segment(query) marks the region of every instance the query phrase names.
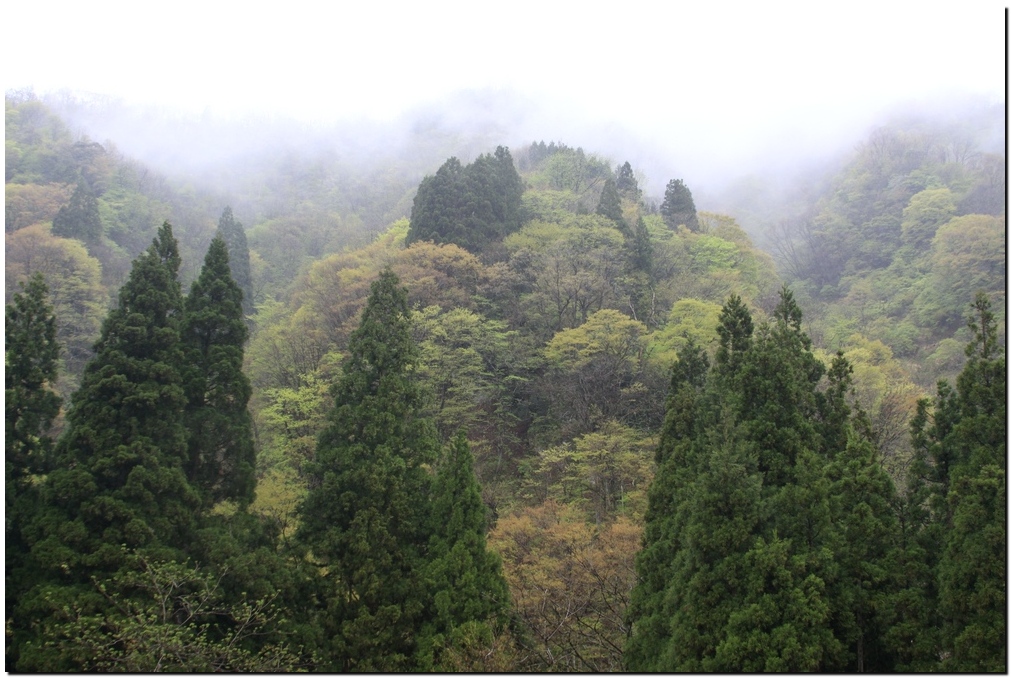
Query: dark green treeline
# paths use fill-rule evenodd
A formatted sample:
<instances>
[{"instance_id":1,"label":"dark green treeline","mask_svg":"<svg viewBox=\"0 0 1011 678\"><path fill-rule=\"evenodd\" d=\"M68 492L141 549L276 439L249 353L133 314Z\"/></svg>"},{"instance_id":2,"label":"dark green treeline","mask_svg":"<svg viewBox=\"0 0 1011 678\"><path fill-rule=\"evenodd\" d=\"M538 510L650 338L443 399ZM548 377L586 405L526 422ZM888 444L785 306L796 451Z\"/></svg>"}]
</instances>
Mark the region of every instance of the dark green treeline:
<instances>
[{"instance_id":1,"label":"dark green treeline","mask_svg":"<svg viewBox=\"0 0 1011 678\"><path fill-rule=\"evenodd\" d=\"M262 591L265 597L253 599L254 591L279 577L262 547L264 535L241 514L227 525L208 510L214 501L231 500L244 507L252 497L252 446L246 407L250 388L241 373L244 331L240 291L230 276L224 242L212 242L202 273L188 298L183 298L178 280L180 260L171 228L166 222L147 251L135 261L116 308L109 313L78 391L73 395L64 431L48 464L32 467L33 502L17 512L22 565L8 571L8 669L58 671L85 669L141 671L156 670L194 671L291 667L294 657L283 647L264 652L265 645L278 639L263 631L275 614L269 605L278 591ZM26 428L27 415L8 411L8 430ZM7 365L24 349L8 341ZM10 322L7 331L21 326L22 311ZM229 587L251 592L228 599ZM8 445L8 485L11 481L12 446ZM47 411L36 406L38 422Z\"/></svg>"},{"instance_id":2,"label":"dark green treeline","mask_svg":"<svg viewBox=\"0 0 1011 678\"><path fill-rule=\"evenodd\" d=\"M54 447L46 433L60 406L51 388L58 359L53 316L42 280L33 280L7 309L7 670L60 672L90 670L179 672L404 669L436 670L471 667L508 627L508 593L498 558L485 549L486 519L469 447L462 433L443 450L431 421L419 415L425 396L414 381L416 360L405 291L389 271L375 283L335 395L330 427L321 435L297 541L288 547L273 524L246 511L255 494L255 460L247 404L251 389L241 370L245 337L241 290L231 277L226 243L218 237L211 243L200 275L184 298L178 282L179 255L167 222L147 252L136 260L68 410L64 432Z\"/></svg>"},{"instance_id":3,"label":"dark green treeline","mask_svg":"<svg viewBox=\"0 0 1011 678\"><path fill-rule=\"evenodd\" d=\"M985 297L977 298L968 363L955 391L941 383L932 418L924 401L912 430L918 453L908 488L899 493L880 465L867 419L847 406L851 369L840 353L827 370L811 353L811 342L801 329L801 312L786 289L770 323L755 328L747 308L734 296L723 306L714 363L691 343L674 366L641 552L636 563L640 581L632 593L629 616L634 628L625 649L626 668L636 671L871 671L912 670L1005 671L1005 389L1004 360Z\"/></svg>"}]
</instances>

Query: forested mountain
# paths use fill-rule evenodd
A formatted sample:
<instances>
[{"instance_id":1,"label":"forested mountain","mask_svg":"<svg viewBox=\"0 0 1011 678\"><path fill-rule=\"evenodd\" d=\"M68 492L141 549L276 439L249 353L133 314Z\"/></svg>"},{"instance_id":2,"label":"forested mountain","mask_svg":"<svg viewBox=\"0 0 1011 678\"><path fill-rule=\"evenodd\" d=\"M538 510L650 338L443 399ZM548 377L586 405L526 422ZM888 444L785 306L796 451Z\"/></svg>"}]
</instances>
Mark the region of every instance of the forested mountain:
<instances>
[{"instance_id":1,"label":"forested mountain","mask_svg":"<svg viewBox=\"0 0 1011 678\"><path fill-rule=\"evenodd\" d=\"M69 129L46 105L29 95L8 95L6 184L7 664L9 670L748 671L1006 670L1005 165L988 110L956 127L927 120L901 121L881 129L788 202L737 201L739 218L707 209L688 177L672 177L652 196L634 164L554 141L474 149L475 140L431 138L429 151L382 168L318 149L276 149L225 180L167 178Z\"/></svg>"}]
</instances>

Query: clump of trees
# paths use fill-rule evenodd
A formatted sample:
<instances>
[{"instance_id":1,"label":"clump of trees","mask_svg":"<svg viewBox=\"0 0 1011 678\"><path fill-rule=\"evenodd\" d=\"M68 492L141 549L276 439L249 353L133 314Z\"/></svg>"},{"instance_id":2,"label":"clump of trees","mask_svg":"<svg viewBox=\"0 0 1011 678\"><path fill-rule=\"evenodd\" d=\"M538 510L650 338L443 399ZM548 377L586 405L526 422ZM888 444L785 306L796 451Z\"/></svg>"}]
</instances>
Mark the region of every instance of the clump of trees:
<instances>
[{"instance_id":1,"label":"clump of trees","mask_svg":"<svg viewBox=\"0 0 1011 678\"><path fill-rule=\"evenodd\" d=\"M373 286L360 327L353 333L343 378L334 385L334 408L308 472L312 482L300 510L302 520L292 552L281 550L276 525L249 512L256 485L248 380L241 370L247 332L242 310L242 292L231 276L226 242L217 237L211 243L200 275L184 298L178 280L179 254L167 222L122 287L66 416L66 429L54 446L47 433L61 402L52 390L58 355L55 323L44 283L37 275L6 310L7 575L8 667L16 670L239 671L288 671L298 668L469 669L493 666L488 647L509 653L508 594L499 559L485 548L486 517L468 443L462 433L445 449L439 444L432 421L423 415L424 393L414 375L417 358L405 292L392 272L384 273Z\"/></svg>"},{"instance_id":2,"label":"clump of trees","mask_svg":"<svg viewBox=\"0 0 1011 678\"><path fill-rule=\"evenodd\" d=\"M492 242L498 241L519 228L521 221L521 203L523 185L507 148L499 146L493 154L481 155L471 164L464 166L455 158L448 159L434 175L425 177L420 184L411 210L410 225L406 242L431 241L438 244L454 243L472 252L481 251Z\"/></svg>"},{"instance_id":3,"label":"clump of trees","mask_svg":"<svg viewBox=\"0 0 1011 678\"><path fill-rule=\"evenodd\" d=\"M713 362L695 346L685 348L674 368L646 517L643 548L636 561L639 579L628 606L632 629L625 651L625 666L634 671L772 671L1002 670L1006 665L1005 610L1006 544L1004 508L1006 386L1003 355L996 343L994 320L985 297L977 297L967 364L955 391L941 382L930 425L926 400L912 428L916 455L909 487L900 493L882 468L865 415L847 404L852 368L840 353L827 368L814 357L792 294L784 289L772 320L755 328L748 309L734 296L724 305L718 329L720 343Z\"/></svg>"}]
</instances>

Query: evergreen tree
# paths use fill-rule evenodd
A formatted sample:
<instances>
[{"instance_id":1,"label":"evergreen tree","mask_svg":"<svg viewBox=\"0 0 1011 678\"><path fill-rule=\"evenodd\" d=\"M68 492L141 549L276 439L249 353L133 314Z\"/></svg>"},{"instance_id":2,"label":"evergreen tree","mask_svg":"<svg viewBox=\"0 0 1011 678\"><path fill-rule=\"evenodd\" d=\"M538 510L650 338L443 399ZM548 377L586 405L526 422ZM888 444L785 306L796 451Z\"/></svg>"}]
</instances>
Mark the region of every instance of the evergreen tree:
<instances>
[{"instance_id":1,"label":"evergreen tree","mask_svg":"<svg viewBox=\"0 0 1011 678\"><path fill-rule=\"evenodd\" d=\"M460 195L466 192L464 168L457 158L451 157L439 168L434 176L426 176L419 185L412 207L409 230L406 239L407 244L429 240L437 243L452 242L459 244L467 240L467 234L461 230L459 209Z\"/></svg>"},{"instance_id":2,"label":"evergreen tree","mask_svg":"<svg viewBox=\"0 0 1011 678\"><path fill-rule=\"evenodd\" d=\"M684 225L691 231L696 233L699 229L699 224L693 199L689 189L681 179L670 180L666 187L664 199L660 207L660 212L669 228L675 229L680 225Z\"/></svg>"},{"instance_id":3,"label":"evergreen tree","mask_svg":"<svg viewBox=\"0 0 1011 678\"><path fill-rule=\"evenodd\" d=\"M167 222L147 252L137 259L119 295L119 304L105 319L94 359L87 365L79 390L72 397L66 429L56 448L57 463L40 490L42 507L27 533L33 561L44 580L21 602L22 614L37 623L73 603L89 614L105 604L91 582L114 577L126 562L126 550L141 550L160 558L177 558L191 541L199 497L186 480L183 469L187 453L183 414L185 399L180 372L181 356L178 324L183 306L177 276L179 266L178 247ZM69 670L75 660L44 651L45 625L33 627L34 641L23 647L21 670Z\"/></svg>"},{"instance_id":4,"label":"evergreen tree","mask_svg":"<svg viewBox=\"0 0 1011 678\"><path fill-rule=\"evenodd\" d=\"M57 376L57 364L59 353L53 311L47 300L48 292L41 273L36 273L5 308L5 563L6 619L13 619L15 602L30 588L33 577L25 557L28 549L22 530L30 519L37 500L36 482L49 468L52 441L47 432L60 407L60 399L51 387ZM8 670L12 670L18 656L11 652L11 635L7 634Z\"/></svg>"},{"instance_id":5,"label":"evergreen tree","mask_svg":"<svg viewBox=\"0 0 1011 678\"><path fill-rule=\"evenodd\" d=\"M624 197L634 202L638 203L641 197L641 191L639 187L630 163L626 161L617 171L616 186L619 193Z\"/></svg>"},{"instance_id":6,"label":"evergreen tree","mask_svg":"<svg viewBox=\"0 0 1011 678\"><path fill-rule=\"evenodd\" d=\"M672 369L665 419L656 453L657 471L648 492L649 501L645 519L642 548L636 559L638 582L630 596L628 615L633 624L633 631L628 640L623 654L627 670L639 672L670 670L670 660L664 660L671 634L670 621L676 611L667 590L674 577L675 561L683 552L686 493L695 473L695 451L693 441L697 434L697 413L709 373L709 362L705 352L690 339Z\"/></svg>"},{"instance_id":7,"label":"evergreen tree","mask_svg":"<svg viewBox=\"0 0 1011 678\"><path fill-rule=\"evenodd\" d=\"M103 229L96 198L82 178L78 183L68 205L62 206L53 219L52 226L53 235L81 240L87 243L92 244L99 242L103 234Z\"/></svg>"},{"instance_id":8,"label":"evergreen tree","mask_svg":"<svg viewBox=\"0 0 1011 678\"><path fill-rule=\"evenodd\" d=\"M228 253L228 259L231 276L242 292L242 306L243 314L248 317L255 313L249 253L247 239L242 224L234 219L231 207L226 207L219 221L216 235L226 242Z\"/></svg>"},{"instance_id":9,"label":"evergreen tree","mask_svg":"<svg viewBox=\"0 0 1011 678\"><path fill-rule=\"evenodd\" d=\"M715 365L707 377L672 383L665 426L658 449L658 468L649 495L643 550L636 562L640 580L629 603L633 631L625 650L627 668L640 671L713 671L822 670L889 666L890 657L881 640L887 632L888 616L876 614L884 605L894 568L897 531L891 512L892 489L867 440L856 436L845 401L850 369L842 357L833 362L827 390L819 388L826 369L812 356L810 341L801 329L801 313L789 291L784 288L772 322L753 332L750 314L739 298L731 297L722 311ZM687 387L685 382L705 384L701 390ZM849 443L840 446L842 429Z\"/></svg>"},{"instance_id":10,"label":"evergreen tree","mask_svg":"<svg viewBox=\"0 0 1011 678\"><path fill-rule=\"evenodd\" d=\"M233 500L242 505L252 502L255 484L255 454L251 430L251 421L247 406L251 391L248 380L242 371L243 347L247 334L242 311L242 291L230 276L227 246L223 239L215 238L209 247L201 274L193 284L185 303L185 313L181 335L185 359L185 386L187 400L185 422L189 438L189 453L185 469L189 481L201 494L208 507L222 500Z\"/></svg>"},{"instance_id":11,"label":"evergreen tree","mask_svg":"<svg viewBox=\"0 0 1011 678\"><path fill-rule=\"evenodd\" d=\"M896 659L885 641L893 619L887 611L890 597L897 591L897 584L906 573L901 561L900 530L893 508L896 502L895 490L890 478L879 463L876 450L869 440L850 428L849 440L828 465L827 475L831 483L830 499L834 526L838 533L833 552L840 573L830 585L832 604L832 622L834 633L848 648L843 668L848 671L879 673L894 670Z\"/></svg>"},{"instance_id":12,"label":"evergreen tree","mask_svg":"<svg viewBox=\"0 0 1011 678\"><path fill-rule=\"evenodd\" d=\"M941 381L929 426L926 402L921 402L912 426L915 451L913 497L925 510L925 523L917 536L923 552L940 555L936 560L930 559L931 573L922 605L908 609L904 621L911 629L939 627L935 644L910 657L909 664L953 671L1006 671L1006 361L997 339L996 327L988 298L980 293L972 306L976 317L969 325L975 336L966 349L968 359L954 390ZM933 664L931 658L941 656L940 664ZM936 601L936 615L929 614Z\"/></svg>"},{"instance_id":13,"label":"evergreen tree","mask_svg":"<svg viewBox=\"0 0 1011 678\"><path fill-rule=\"evenodd\" d=\"M654 251L651 237L643 219L640 216L630 234L626 235L625 246L629 256L629 260L632 268L645 274L652 280L654 265Z\"/></svg>"},{"instance_id":14,"label":"evergreen tree","mask_svg":"<svg viewBox=\"0 0 1011 678\"><path fill-rule=\"evenodd\" d=\"M604 216L612 220L623 230L627 230L622 213L621 199L617 190L615 182L612 178L608 177L605 181L595 213Z\"/></svg>"},{"instance_id":15,"label":"evergreen tree","mask_svg":"<svg viewBox=\"0 0 1011 678\"><path fill-rule=\"evenodd\" d=\"M404 670L416 667L417 632L424 617L426 605L424 581L425 554L430 539L428 503L430 480L426 467L435 461L438 446L432 423L421 416L422 394L413 377L419 355L411 336L407 294L392 271L386 270L372 286L359 328L352 334L342 377L333 387L334 406L327 428L320 434L315 460L309 467L310 490L300 510L301 522L298 537L324 571L326 610L321 614L325 632L332 641L324 668L331 670Z\"/></svg>"},{"instance_id":16,"label":"evergreen tree","mask_svg":"<svg viewBox=\"0 0 1011 678\"><path fill-rule=\"evenodd\" d=\"M466 438L461 431L449 445L433 485L432 521L426 574L432 597L430 619L422 633L421 666L432 669L439 668L441 651L473 640L474 635L485 636L485 642L490 641L492 629L504 625L509 596L499 557L485 548L486 511L473 469L473 458Z\"/></svg>"},{"instance_id":17,"label":"evergreen tree","mask_svg":"<svg viewBox=\"0 0 1011 678\"><path fill-rule=\"evenodd\" d=\"M60 409L60 398L51 388L57 377L57 365L60 348L56 340L56 325L52 307L48 304L48 290L41 273L36 273L5 308L5 436L8 521L12 502L17 495L32 485L32 477L47 472L47 456L52 442L46 433Z\"/></svg>"}]
</instances>

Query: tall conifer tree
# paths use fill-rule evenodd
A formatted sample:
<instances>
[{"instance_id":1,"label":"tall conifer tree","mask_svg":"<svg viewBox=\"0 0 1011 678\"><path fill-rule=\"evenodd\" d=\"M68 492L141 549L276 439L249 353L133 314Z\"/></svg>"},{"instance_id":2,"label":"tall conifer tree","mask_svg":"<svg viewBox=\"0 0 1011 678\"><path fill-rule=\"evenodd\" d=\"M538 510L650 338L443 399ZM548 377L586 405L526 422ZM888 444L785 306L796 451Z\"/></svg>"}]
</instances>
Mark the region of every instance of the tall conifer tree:
<instances>
[{"instance_id":1,"label":"tall conifer tree","mask_svg":"<svg viewBox=\"0 0 1011 678\"><path fill-rule=\"evenodd\" d=\"M619 193L617 191L615 182L612 178L608 177L605 182L596 210L597 214L604 216L614 221L619 228L627 231L627 226L624 221Z\"/></svg>"},{"instance_id":2,"label":"tall conifer tree","mask_svg":"<svg viewBox=\"0 0 1011 678\"><path fill-rule=\"evenodd\" d=\"M925 592L921 600L908 601L897 613L907 635L923 634L935 640L931 644L917 643L918 652L906 656L910 669L938 668L951 671L1006 671L1006 365L1004 352L998 343L995 320L987 297L980 292L973 303L974 318L969 325L975 336L966 348L967 362L953 389L943 381L938 384L938 394L929 417L927 401L921 401L913 426L914 456L911 498L914 508L923 508L923 526L914 534L920 552L927 556L928 567L919 583Z\"/></svg>"},{"instance_id":3,"label":"tall conifer tree","mask_svg":"<svg viewBox=\"0 0 1011 678\"><path fill-rule=\"evenodd\" d=\"M447 448L433 484L431 535L428 549L426 574L431 593L429 619L423 631L422 666L438 670L441 650L472 640L474 636L485 636L485 641L490 641L492 632L505 624L509 593L503 576L499 557L486 549L485 533L487 529L486 511L473 468L473 459L466 437L460 431Z\"/></svg>"},{"instance_id":4,"label":"tall conifer tree","mask_svg":"<svg viewBox=\"0 0 1011 678\"><path fill-rule=\"evenodd\" d=\"M226 242L228 253L228 260L231 276L242 292L242 309L245 316L251 316L255 312L249 252L246 236L242 224L235 219L230 207L226 207L220 217L216 235Z\"/></svg>"},{"instance_id":5,"label":"tall conifer tree","mask_svg":"<svg viewBox=\"0 0 1011 678\"><path fill-rule=\"evenodd\" d=\"M825 670L888 665L888 657L880 642L886 624L873 613L886 594L896 529L890 512L891 486L867 441L855 436L845 404L849 367L841 357L834 362L824 394L819 385L826 370L810 351L810 341L801 329L801 311L785 288L772 322L753 332L750 314L738 297L729 299L721 314L715 364L699 392L673 381L646 521L643 550L636 563L640 577L629 606L634 629L626 647L627 668L643 671L712 671ZM698 369L674 371L693 375Z\"/></svg>"},{"instance_id":6,"label":"tall conifer tree","mask_svg":"<svg viewBox=\"0 0 1011 678\"><path fill-rule=\"evenodd\" d=\"M52 441L47 432L60 407L60 398L51 388L56 379L59 353L53 309L48 302L48 291L41 273L36 273L5 308L5 601L6 619L13 620L15 604L31 585L34 578L33 569L26 557L29 548L22 531L34 512L37 501L37 480L49 470ZM12 636L7 634L8 671L12 669L18 655L11 653Z\"/></svg>"},{"instance_id":7,"label":"tall conifer tree","mask_svg":"<svg viewBox=\"0 0 1011 678\"><path fill-rule=\"evenodd\" d=\"M247 334L242 311L242 291L231 277L226 242L216 237L209 247L201 274L193 284L185 303L185 315L181 335L185 360L185 386L187 401L185 421L188 434L189 453L186 465L188 479L200 493L208 506L226 499L245 505L252 501L255 484L255 454L247 405L251 392L250 383L242 371L243 347Z\"/></svg>"},{"instance_id":8,"label":"tall conifer tree","mask_svg":"<svg viewBox=\"0 0 1011 678\"><path fill-rule=\"evenodd\" d=\"M352 334L342 376L333 388L334 406L328 425L319 438L315 460L309 467L310 490L301 508L300 541L308 547L317 563L324 569L326 609L321 619L331 640L328 670L406 670L416 667L417 636L426 608L426 589L423 584L430 520L429 505L430 478L427 467L436 460L438 446L433 424L421 416L422 394L413 377L419 354L412 339L407 294L392 271L386 270L372 286L359 328Z\"/></svg>"},{"instance_id":9,"label":"tall conifer tree","mask_svg":"<svg viewBox=\"0 0 1011 678\"><path fill-rule=\"evenodd\" d=\"M83 178L80 178L68 205L62 206L53 219L52 226L52 233L59 236L78 239L90 244L97 243L102 238L103 230L97 200Z\"/></svg>"},{"instance_id":10,"label":"tall conifer tree","mask_svg":"<svg viewBox=\"0 0 1011 678\"><path fill-rule=\"evenodd\" d=\"M179 266L178 248L168 223L163 224L150 248L134 262L129 278L119 293L119 304L106 318L93 360L86 367L79 390L73 395L65 432L56 449L57 464L40 489L43 506L30 529L31 556L45 581L21 602L26 614L39 622L55 610L73 606L91 613L104 603L91 582L112 576L126 564L128 550L142 551L157 558L179 557L191 540L199 498L183 474L187 450L183 416L185 399L180 372L179 320L183 309L177 274ZM26 669L68 670L73 664L65 666L43 652L44 626L39 628Z\"/></svg>"},{"instance_id":11,"label":"tall conifer tree","mask_svg":"<svg viewBox=\"0 0 1011 678\"><path fill-rule=\"evenodd\" d=\"M664 199L660 207L660 212L669 228L674 229L681 225L685 225L690 231L697 232L700 227L694 202L690 190L681 179L670 180L666 188Z\"/></svg>"}]
</instances>

